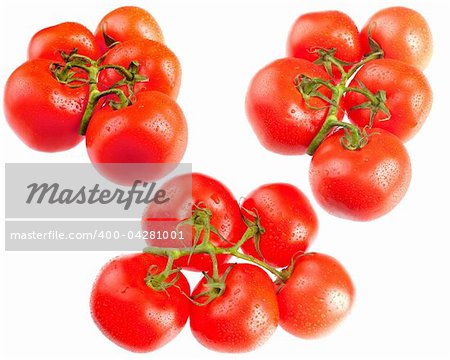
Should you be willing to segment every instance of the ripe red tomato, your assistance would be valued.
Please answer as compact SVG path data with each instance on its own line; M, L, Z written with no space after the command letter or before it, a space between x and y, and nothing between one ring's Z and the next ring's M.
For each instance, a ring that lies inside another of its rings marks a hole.
M116 46L108 52L104 59L103 64L115 64L127 68L132 61L136 61L140 64L138 73L149 78L148 82L137 83L134 88L134 92L154 90L162 92L168 95L174 99L177 97L181 80L181 66L178 59L174 53L163 44L155 41L144 39L133 39L122 43ZM114 69L106 69L99 74L99 88L104 89L109 88L123 78Z
M309 145L322 126L328 111L328 103L316 97L310 98L310 105L321 110L311 109L305 102L301 94L295 86L296 77L303 74L312 78L317 77L326 80L330 79L327 73L321 68L304 59L290 58L283 58L270 63L258 72L253 78L248 89L246 99L246 110L249 121L261 144L267 149L277 153L289 155L298 154L304 154ZM331 91L322 87L321 93L331 99ZM337 115L342 118L342 111Z
M319 204L327 211L332 214L343 218L366 221L380 217L394 208L404 196L409 185L411 174L411 167L408 154L403 144L397 137L382 129L375 128L368 131L369 135L368 142L363 148L353 151L345 149L340 143L344 133L340 130L325 139L314 154L311 161L309 178L313 193Z
M346 62L356 62L360 61L362 57L362 53L357 26L349 16L339 11L324 11L304 14L297 18L290 31L287 43L287 55L308 60L312 62L316 60L318 56L315 50L320 49L328 50L335 49L335 57ZM337 68L333 68L333 74L340 79L341 75Z
M190 324L193 335L203 345L209 349L217 351L233 353L250 351L263 344L273 334L277 327L279 318L276 293L272 281L265 271L258 267L250 264L235 264L226 277L224 293L205 306L191 305ZM194 297L204 291L209 290L204 277L195 288L192 293ZM206 296L201 296L196 300L201 303L206 302ZM225 266L220 273L223 274Z
M183 293L189 294L190 288L185 276L181 273L173 286L167 288L163 291L156 291L146 284L145 279L152 264L157 266L156 273L163 271L167 262L165 258L143 253L117 257L104 266L100 272L93 286L90 302L91 314L95 323L107 338L116 344L128 350L136 352L147 352L155 350L172 340L182 329L188 320L190 301ZM168 281L174 280L175 274L169 276Z
M101 53L99 48L91 31L81 24L73 22L66 22L43 29L37 32L32 38L28 46L28 59L35 59L39 58L52 60L62 62L63 60L60 53L62 51L68 54L72 52L72 50L77 49L77 53L88 57L95 60L100 57Z
M403 62L391 59L381 59L372 61L361 68L352 81L350 87L360 88L358 81L362 82L372 93L376 93L380 90L386 91L386 105L392 115L386 121L386 114L379 110L374 118L373 126L384 129L394 134L403 141L407 141L415 135L422 126L430 111L432 103L432 90L424 74L418 69ZM362 128L370 123L370 109L351 109L355 106L367 102L367 98L363 95L355 92L350 92L346 94L344 103L350 120Z
M355 291L351 278L342 265L335 259L327 255L316 253L310 253L299 256L295 262L293 271L290 277L277 293L281 327L295 336L308 339L315 338L325 335L337 326L351 310Z
M36 150L50 152L62 151L73 147L83 140L78 131L88 98L88 87L71 88L60 83L54 78L50 70L52 60L36 59L24 63L11 74L5 86L4 97L4 109L6 118L10 126L25 144Z
M254 212L259 216L260 222L265 231L260 237L259 246L260 251L265 261L273 266L280 267L285 267L289 265L293 256L304 252L316 236L318 229L318 219L309 201L303 193L297 188L290 184L278 183L261 186L248 195L242 204L242 208ZM248 240L243 244L242 249L244 252L257 258L261 259L252 240ZM242 214L252 220L252 217L243 209Z
M133 6L126 6L115 9L104 16L96 28L95 35L96 40L103 52L107 51L108 47L104 39L103 30L111 38L117 42L121 42L133 39L145 39L154 40L163 43L164 41L163 35L160 27L152 15L145 10L141 8Z
M142 227L144 231L172 231L178 222L191 217L192 211L197 207L209 209L212 213L211 224L217 229L224 239L214 234L210 234L210 241L217 247L230 247L239 240L245 231L245 225L241 218L239 206L231 191L219 181L203 174L195 173L177 176L161 186L171 200L163 204L156 204L150 203L143 216ZM195 254L190 257L184 256L175 261L176 266L195 271L209 271L212 267L210 256L206 254ZM176 239L172 241L165 239L150 239L149 245L164 247L192 247L194 239L194 230L189 226L184 226L179 229L183 232L183 239ZM219 263L224 263L230 256L220 254L216 256ZM173 223L157 219L175 219ZM199 238L199 243L204 239L203 235Z
M368 31L370 27L372 37L381 47L384 52L385 58L396 59L405 62L422 70L427 66L431 58L433 48L431 31L426 21L423 16L414 10L404 7L390 7L381 10L371 16L363 28L360 35L362 48L365 53L370 53L368 37Z
M109 105L94 113L86 133L86 145L89 157L101 174L115 182L127 184L132 183L137 179L142 180L154 180L160 178L173 168L172 163L179 163L183 157L187 144L187 125L181 108L168 96L162 93L154 91L137 93L134 104L115 111ZM124 164L124 168L120 166L109 166L109 164ZM138 164L135 166L127 167L127 164ZM162 166L150 165L156 163Z

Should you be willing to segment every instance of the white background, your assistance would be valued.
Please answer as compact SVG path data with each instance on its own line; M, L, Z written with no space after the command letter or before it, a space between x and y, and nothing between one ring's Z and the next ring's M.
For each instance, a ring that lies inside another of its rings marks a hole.
M304 191L313 202L320 219L319 235L311 250L328 253L339 259L352 275L357 289L357 299L352 313L339 329L326 338L314 341L300 340L279 329L267 343L256 351L241 355L242 359L281 358L286 354L301 359L448 359L450 326L449 306L450 242L449 227L449 137L448 14L450 10L445 1L291 1L194 1L190 0L118 1L59 1L47 0L33 1L1 1L1 56L0 79L2 89L9 73L25 60L28 40L39 29L65 21L78 21L93 29L105 13L120 5L139 5L150 11L161 25L168 45L178 56L184 69L179 101L189 122L189 145L184 161L193 163L194 170L214 176L229 186L237 197L243 196L261 184L276 181L291 182ZM431 65L425 70L435 95L432 111L423 129L407 146L412 160L413 178L409 191L400 205L385 217L369 223L358 223L335 218L322 211L312 199L307 176L310 159L306 156L281 156L268 152L258 143L245 118L244 99L247 86L253 74L267 63L284 55L286 36L296 16L309 11L336 9L347 12L360 27L372 13L381 8L399 4L415 8L427 18L433 32L435 49ZM127 352L108 341L97 329L90 318L89 297L92 283L100 267L117 253L110 252L4 252L2 220L0 257L1 275L1 358L93 358L116 359L181 357L187 360L209 355L219 359L231 357L210 352L196 342L187 326L174 341L150 355L137 355ZM2 162L87 162L88 158L83 144L67 152L52 154L34 152L23 145L8 127L2 112L0 116L1 152ZM0 177L4 189L4 167ZM0 194L4 204L4 190Z

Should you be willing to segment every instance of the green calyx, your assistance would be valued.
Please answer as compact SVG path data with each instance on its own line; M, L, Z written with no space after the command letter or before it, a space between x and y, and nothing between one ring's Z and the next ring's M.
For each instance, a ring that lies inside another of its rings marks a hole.
M378 112L384 113L385 117L379 121L386 121L390 119L391 115L386 103L387 99L385 90L379 90L375 94L370 91L361 81L357 80L359 88L346 88L346 92L349 91L360 93L366 97L368 101L362 103L351 108L350 110L366 109L370 110L370 119L369 126L372 127L375 116Z
M294 82L295 86L302 96L305 102L308 107L314 110L321 110L327 108L328 105L337 106L339 105L323 94L320 90L324 87L329 88L333 93L334 89L332 82L324 80L320 78L311 78L303 74L295 78ZM321 107L312 106L310 102L311 98L318 98L329 104Z
M354 63L344 61L339 59L335 57L336 49L333 48L328 50L326 49L316 49L316 52L319 58L313 62L317 65L322 65L330 76L333 77L333 66L337 68L342 75L346 74L344 67L352 66Z
M247 234L244 234L243 239L245 240L241 243L246 242L248 238L252 238L253 243L255 247L256 251L260 258L265 259L260 249L260 245L261 235L265 233L265 229L262 226L258 215L256 209L252 211L244 208L241 209L253 218L250 220L246 217L242 215L243 222L248 226ZM235 246L240 247L239 243Z
M369 25L368 32L368 38L369 46L371 50L371 53L368 55L366 56L370 56L370 54L379 53L381 53L381 57L385 56L384 55L384 53L380 45L373 39L372 35L372 31L375 25L375 23L373 22Z
M205 272L203 274L205 278L206 282L204 286L207 288L205 291L201 292L190 298L191 302L198 306L205 306L224 294L226 287L226 279L232 268L233 268L234 264L230 264L225 271L221 277L216 279L210 276ZM196 301L201 298L205 299L201 301Z
M160 273L154 273L158 270L157 266L153 265L149 268L148 273L144 280L147 286L157 291L165 291L172 286L176 284L180 276L180 269L176 268L172 270L172 262L168 263L168 265L164 271ZM175 273L175 275L172 280L168 281L168 278Z
M119 42L107 34L105 24L103 24L102 27L102 34L104 41L106 45L109 49L113 47L119 43Z

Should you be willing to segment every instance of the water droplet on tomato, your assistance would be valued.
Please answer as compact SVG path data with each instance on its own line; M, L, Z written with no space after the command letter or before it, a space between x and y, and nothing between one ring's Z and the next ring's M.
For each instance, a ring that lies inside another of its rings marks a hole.
M218 195L217 194L213 194L212 196L211 194L211 199L213 200L215 204L220 204L220 199Z

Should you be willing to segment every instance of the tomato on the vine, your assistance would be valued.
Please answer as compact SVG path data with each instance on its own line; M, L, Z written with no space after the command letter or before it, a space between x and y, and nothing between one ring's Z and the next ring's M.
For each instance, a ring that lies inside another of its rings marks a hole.
M324 80L330 80L329 75L321 68L304 59L290 58L283 58L270 63L258 72L253 78L248 89L246 99L246 110L249 121L261 144L267 149L277 153L290 155L297 154L304 154L312 140L320 129L327 115L329 103L317 97L311 97L308 105L297 88L295 80L303 74L311 78L320 78ZM319 92L326 97L331 98L331 91L325 87L320 87ZM339 111L338 117L342 118L343 112Z
M122 42L133 39L145 39L154 40L163 43L164 41L163 35L160 26L151 14L144 9L133 6L122 6L110 12L104 16L98 25L95 32L95 38L103 53L107 51L110 44L106 44L104 34L106 34L109 41Z
M160 291L155 290L146 283L146 278L149 272L152 274L162 272L167 264L167 258L140 253L115 258L102 268L93 286L90 302L91 314L98 327L111 341L128 350L136 352L147 352L155 350L172 340L182 329L186 323L189 315L190 300L186 297L190 291L189 284L182 273L170 275L167 281L173 281L177 275L178 277L173 286L168 287Z
M149 81L137 83L134 87L135 92L152 90L159 91L168 95L176 100L180 86L181 78L181 66L177 57L170 49L163 44L152 40L144 39L132 39L119 44L113 47L106 55L103 61L104 64L113 64L122 66L127 68L133 60L139 64L138 70L139 74L147 77ZM99 85L100 89L107 89L114 85L123 78L113 69L106 69L99 74Z
M344 133L342 129L327 137L314 154L311 161L309 177L313 193L317 201L325 210L334 215L348 219L364 221L375 219L387 213L397 205L406 193L411 177L411 167L408 154L402 142L394 135L382 129L375 128L367 130L366 144L358 150L347 150L342 143Z
M394 134L403 141L409 140L420 130L430 111L432 103L432 90L424 74L417 68L401 61L390 59L380 59L372 61L361 68L349 85L350 88L361 88L361 83L374 94L381 90L385 92L386 96L385 104L390 112L390 116L378 110L373 118L373 127L382 128ZM344 103L349 119L361 128L371 123L371 108L353 108L367 102L367 98L362 94L355 92L347 92Z
M292 273L285 283L281 285L277 296L280 316L280 324L283 329L300 338L316 338L327 334L341 322L350 311L353 303L355 290L351 278L343 266L335 259L327 255L316 253L308 253L298 257L294 263Z
M335 49L334 56L338 59L350 63L354 63L360 61L362 57L362 53L357 26L349 16L339 11L322 11L304 14L297 18L290 31L287 43L287 55L312 61L317 60L318 56L316 50L330 50ZM341 75L337 68L333 67L333 75L339 79Z
M405 62L422 70L427 66L431 58L433 48L431 31L424 17L416 11L409 8L396 6L383 9L371 16L363 28L360 35L362 48L365 53L370 53L369 38L369 29L372 38L379 44L383 51L385 58L396 59Z
M115 110L111 106L106 106L94 113L86 132L86 145L89 157L99 172L108 178L118 183L130 184L137 180L152 180L159 179L173 168L172 163L179 163L183 156L187 145L187 125L183 112L174 100L162 93L154 91L147 91L136 94L134 101L131 105L121 109ZM122 166L112 166L108 164L125 164ZM134 167L126 164L138 164ZM154 163L162 165L154 167Z
M63 151L71 148L78 144L83 138L77 133L87 104L88 94L88 86L71 88L57 81L50 70L52 61L44 59L35 59L26 62L16 69L10 76L5 86L4 97L4 109L6 118L10 126L26 145L36 150L50 152Z
M305 252L316 236L318 229L318 219L309 201L303 193L293 185L282 183L275 183L261 186L249 194L241 205L243 215L252 220L249 211L257 216L261 225L264 229L264 233L259 235L257 241L248 240L241 246L244 252L257 258L262 259L272 266L285 267L289 265L294 256ZM255 247L256 243L260 251Z
M28 47L28 59L47 59L62 62L61 51L69 55L75 48L78 54L86 56L92 59L100 58L101 52L91 31L81 24L74 22L65 22L60 24L42 29L35 34L30 41Z
M269 276L259 267L249 264L234 264L225 279L225 289L223 293L208 304L204 303L208 299L205 295L197 297L200 293L210 290L204 277L193 290L192 297L202 305L191 304L190 325L193 335L201 344L211 350L234 353L250 351L266 342L276 329L279 321L279 315L275 288ZM219 274L222 275L230 264L225 264Z
M192 216L192 211L197 208L205 208L211 211L211 225L217 229L220 235L211 233L209 239L213 245L220 247L229 247L240 240L245 231L245 225L242 220L238 203L229 189L219 181L206 175L198 173L176 176L161 186L170 200L162 204L149 204L142 218L142 229L150 232L157 229L168 230L173 230L170 223L164 223L164 219L173 218L177 223ZM207 254L194 254L190 256L184 256L174 261L176 265L194 271L207 271L212 269L211 257ZM167 240L150 239L149 245L164 247L192 247L195 239L195 231L189 226L183 226L179 228L183 235L183 239ZM226 262L230 255L218 254L217 259L219 264ZM199 243L203 241L205 234L203 232L197 242Z

